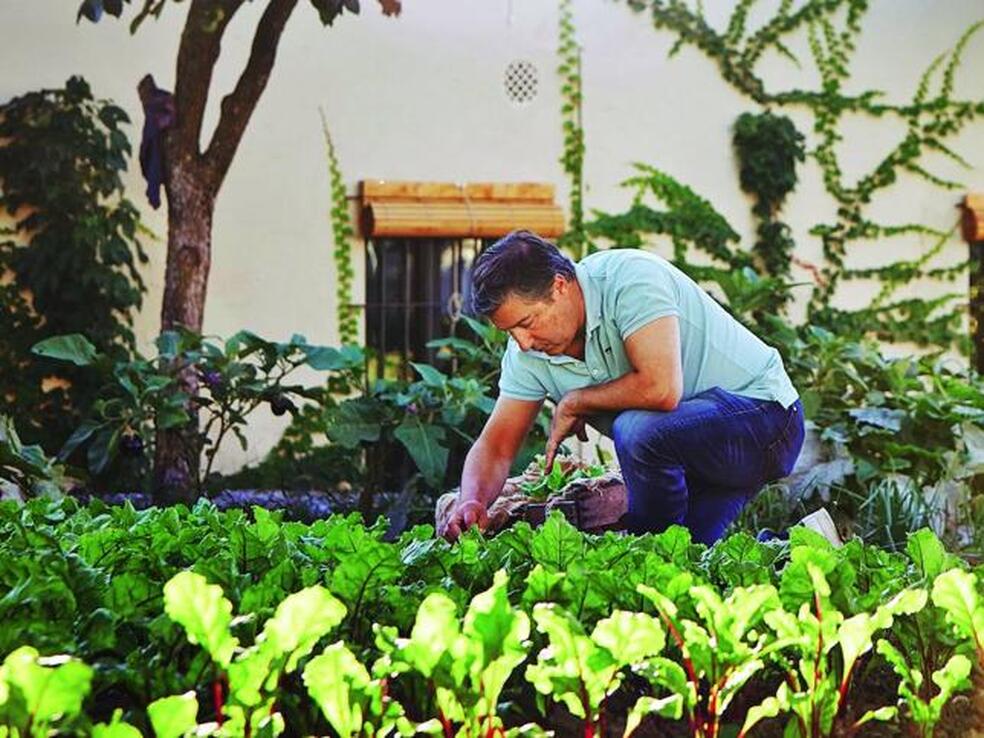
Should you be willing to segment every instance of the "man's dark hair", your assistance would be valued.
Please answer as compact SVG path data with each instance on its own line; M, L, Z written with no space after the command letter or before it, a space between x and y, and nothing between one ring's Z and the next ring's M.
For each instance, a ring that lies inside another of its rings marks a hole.
M555 275L559 274L568 280L575 279L574 263L559 251L555 245L527 230L517 230L508 234L481 253L472 268L472 308L477 315L489 316L497 310L511 293L527 301L545 300L549 298Z

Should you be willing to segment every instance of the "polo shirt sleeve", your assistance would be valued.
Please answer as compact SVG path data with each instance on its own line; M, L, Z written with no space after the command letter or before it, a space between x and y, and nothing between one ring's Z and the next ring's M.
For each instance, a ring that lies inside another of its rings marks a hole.
M668 265L646 258L629 258L614 271L614 321L620 336L624 340L633 333L649 323L663 317L680 315L678 288Z
M541 401L548 396L545 388L532 369L524 362L517 345L511 338L502 359L499 383L500 396L527 401Z

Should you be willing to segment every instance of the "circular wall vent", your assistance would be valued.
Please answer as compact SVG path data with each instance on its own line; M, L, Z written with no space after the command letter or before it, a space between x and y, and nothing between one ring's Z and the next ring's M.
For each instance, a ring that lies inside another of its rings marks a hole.
M538 71L535 65L531 62L523 60L512 61L507 65L504 76L504 86L507 97L514 103L520 105L528 104L534 100L538 91Z

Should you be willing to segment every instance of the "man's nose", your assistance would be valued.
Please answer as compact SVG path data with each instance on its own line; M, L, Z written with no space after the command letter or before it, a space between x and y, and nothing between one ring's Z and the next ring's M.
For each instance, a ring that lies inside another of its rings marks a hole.
M516 330L513 335L514 338L522 351L528 351L532 346L532 339L529 333L525 331Z

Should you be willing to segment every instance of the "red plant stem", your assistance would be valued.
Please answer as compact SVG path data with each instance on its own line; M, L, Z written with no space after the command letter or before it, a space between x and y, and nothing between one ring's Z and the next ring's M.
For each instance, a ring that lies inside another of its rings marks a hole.
M689 679L692 683L695 690L695 694L699 694L699 684L692 661L685 649L685 641L677 628L671 619L661 610L657 608L661 618L666 625L678 647L681 651L685 668ZM698 707L689 718L691 732L697 734L697 728L702 725L702 716Z
M220 728L224 723L223 705L223 691L221 678L217 678L213 680L213 698L215 709L216 721Z
M587 691L582 679L581 684L581 695L582 707L585 714L585 727L584 738L594 738L594 731L593 716Z
M815 592L814 597L818 623L818 642L817 651L815 659L814 678L814 682L811 697L811 721L812 735L817 736L820 732L819 722L820 716L817 710L815 701L816 697L817 686L820 678L820 667L823 647L822 618L822 611L820 598L819 594Z
M453 726L450 721L440 708L439 711L439 719L442 725L445 737L446 738L454 738Z

